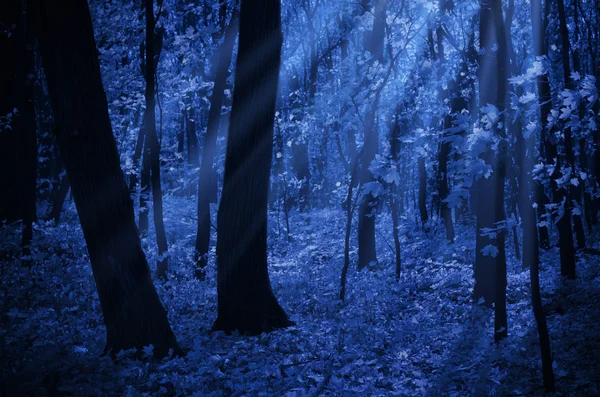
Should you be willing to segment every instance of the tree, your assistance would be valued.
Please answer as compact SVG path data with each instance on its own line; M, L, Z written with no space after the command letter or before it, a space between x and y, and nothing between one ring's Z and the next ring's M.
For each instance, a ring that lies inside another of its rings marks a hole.
M288 326L292 323L273 294L268 274L267 257L267 213L270 169L272 156L274 117L279 72L282 38L279 0L262 0L258 2L241 0L239 45L234 84L234 94L226 154L223 193L218 213L217 234L217 253L218 273L217 280L218 302L218 316L213 326L214 330L232 331L237 330L243 333L257 334Z
M86 0L43 0L35 2L37 33L51 101L57 123L55 133L62 159L69 179L87 247L98 292L107 333L105 351L115 353L122 349L139 348L152 344L156 355L165 357L171 348L177 353L182 353L167 319L167 314L160 301L151 279L147 261L142 249L134 219L133 206L120 164L120 160L109 117L107 100L103 88L90 14Z
M144 126L145 130L145 157L144 161L149 163L152 190L153 206L153 217L158 248L158 252L161 257L158 262L157 273L160 278L166 278L168 267L168 257L165 256L168 250L168 245L167 241L163 215L163 203L160 172L160 146L156 132L155 101L155 72L158 61L158 54L155 54L155 41L157 37L155 30L156 25L155 21L153 8L154 0L146 0L146 57L145 68L146 88L145 95L146 105Z
M222 46L218 51L215 69L215 78L213 90L210 101L211 102L200 170L198 192L198 226L195 246L196 278L204 278L204 269L207 264L207 256L209 247L211 227L210 208L210 202L216 202L217 196L217 176L213 166L216 144L221 116L221 110L224 99L229 67L232 58L234 45L237 34L239 13L237 7L233 10L231 19L227 28Z
M481 50L479 72L481 113L480 128L491 130L498 143L497 155L491 148L491 142L486 142L487 148L481 155L481 160L491 172L489 177L481 176L477 183L475 202L477 219L476 230L476 255L474 273L475 279L474 298L483 298L487 304L495 303L495 339L499 340L507 335L506 314L506 270L505 247L505 228L501 223L505 221L504 206L504 189L506 145L504 130L504 115L507 90L508 55L502 8L500 0L481 0L480 5L480 32Z
M33 100L34 82L34 58L33 53L34 39L30 18L26 17L23 1L8 1L0 7L0 31L8 36L0 41L0 50L6 58L2 63L6 65L1 74L0 81L2 94L0 101L0 184L3 190L0 200L0 222L5 221L11 222L23 219L22 247L27 247L33 236L33 223L36 219L36 195L37 149L35 116Z
M453 114L447 110L441 125L441 142L438 154L438 192L440 203L440 215L444 222L446 233L446 238L450 243L454 243L454 229L451 209L447 200L449 192L448 175L448 160L451 150L451 145L448 139L448 131L452 126L452 121ZM438 78L442 79L444 72L444 63L446 62L444 53L443 38L444 28L440 22L436 31L437 39L437 54L439 65L438 74ZM440 21L444 16L449 5L447 0L440 0L439 9L440 7ZM439 95L441 101L444 102L449 96L449 89L440 88Z
M359 205L358 226L358 269L360 270L372 264L377 262L377 258L375 232L376 208L378 201L377 197L370 192L365 192ZM369 168L378 151L379 143L378 125L376 114L378 110L381 89L379 89L370 105L367 105L367 109L364 119L364 150L360 160L360 183L364 186L371 183L375 183L374 175ZM372 55L371 61L384 62L384 32L387 2L386 0L377 0L375 3L373 28L369 39L366 43L368 49Z

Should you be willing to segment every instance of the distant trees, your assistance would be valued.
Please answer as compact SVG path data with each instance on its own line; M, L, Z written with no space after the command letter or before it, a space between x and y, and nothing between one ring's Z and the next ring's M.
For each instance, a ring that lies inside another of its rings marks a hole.
M155 355L166 356L171 349L177 353L182 353L167 320L167 315L153 285L134 219L133 206L120 164L120 160L109 117L106 97L104 93L88 3L84 0L54 1L54 0L34 2L37 33L51 101L56 121L56 138L72 189L97 287L107 333L105 350L114 354L122 349L139 348L153 344Z
M218 302L218 316L213 326L213 330L234 331L256 334L292 324L272 292L267 265L267 211L270 173L272 156L274 116L279 72L282 38L279 0L262 0L258 2L242 0L240 14L239 45L235 76L233 102L226 154L223 193L218 213L217 234L217 253L218 273L217 280Z

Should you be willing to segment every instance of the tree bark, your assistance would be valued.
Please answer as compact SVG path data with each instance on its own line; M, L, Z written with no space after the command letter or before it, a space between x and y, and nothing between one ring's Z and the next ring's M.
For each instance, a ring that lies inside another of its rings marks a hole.
M241 0L239 46L236 66L234 94L226 156L223 192L218 214L217 233L217 252L218 274L217 279L218 315L212 329L229 332L236 330L242 333L257 334L288 326L292 324L272 292L267 263L267 216L269 180L272 157L274 116L279 72L282 38L279 0L262 0L258 2Z
M559 20L561 43L561 51L563 67L563 74L565 89L574 90L571 77L570 54L570 44L565 12L564 0L556 0L559 16ZM586 245L585 239L585 235L581 213L573 213L573 203L575 202L579 208L583 208L583 204L577 187L572 185L569 181L566 196L566 200L564 209L565 213L572 213L573 222L577 243L578 249L584 249ZM575 165L575 160L573 150L573 140L571 127L564 125L563 130L565 144L564 145L566 161L565 166L570 168L574 174L576 174ZM565 269L565 276L571 278L575 278L575 264L573 261L572 270L570 264L568 269Z
M120 160L109 117L108 107L102 84L90 13L86 0L41 0L35 2L39 42L54 114L57 121L56 134L58 144L71 186L86 242L107 331L105 351L115 353L122 349L139 348L152 344L156 355L165 357L172 348L177 354L181 352L168 322L166 313L153 286L145 255L142 250L134 219L133 206L120 164Z
M146 120L145 124L146 132L146 143L149 149L153 206L153 218L155 229L159 258L157 264L157 276L164 279L167 277L168 263L168 258L166 255L168 248L163 213L163 202L160 172L160 146L156 131L155 102L155 71L159 54L155 54L155 40L157 36L155 32L154 10L153 9L154 0L146 0L146 64L146 90L145 94L146 106ZM151 62L148 60L156 60Z
M0 226L3 221L12 222L23 219L22 240L22 247L28 247L33 235L32 223L36 221L36 192L37 158L36 123L33 98L34 88L34 58L33 53L34 37L30 19L27 15L22 1L13 0L0 4L0 31L3 37L0 41L0 52L3 56L0 78L0 115L4 120L0 120L0 185L3 191L0 197Z
M424 157L419 157L418 160L419 189L418 194L419 209L421 222L424 228L428 221L428 216L426 202L427 192L426 194L427 186L427 177Z
M239 11L235 8L225 34L224 41L219 51L217 64L215 66L216 73L209 111L207 130L204 141L204 145L198 185L198 205L197 209L198 221L197 233L195 245L195 258L196 264L195 277L203 280L206 266L210 240L211 228L210 203L217 201L217 176L213 166L221 115L221 110L224 98L224 93L229 73L228 69L232 58L234 45L239 23Z
M375 235L375 212L378 199L370 193L365 193L360 200L358 219L358 271L373 264L377 264L376 242ZM369 170L371 162L374 160L378 150L378 133L375 119L375 115L378 105L377 99L370 108L365 117L364 132L364 150L360 160L360 182L363 186L369 183L375 182L374 174Z

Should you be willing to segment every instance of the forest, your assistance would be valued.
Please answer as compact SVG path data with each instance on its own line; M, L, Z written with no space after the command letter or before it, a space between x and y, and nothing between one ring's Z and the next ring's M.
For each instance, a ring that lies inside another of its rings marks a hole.
M1 0L0 17L0 396L600 396L600 2L589 0Z

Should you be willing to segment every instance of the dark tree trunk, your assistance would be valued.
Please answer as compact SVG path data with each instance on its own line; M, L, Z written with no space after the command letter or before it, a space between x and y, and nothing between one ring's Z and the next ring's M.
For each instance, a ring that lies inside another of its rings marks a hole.
M193 168L199 167L199 155L198 140L196 132L195 112L189 108L184 111L185 118L187 142L188 164Z
M565 87L570 90L574 89L571 77L570 54L570 45L569 36L564 6L564 0L556 0L558 8L560 29L562 62L563 64L563 73ZM569 183L568 190L564 207L565 216L567 212L572 213L573 222L578 248L584 249L586 245L581 211L578 213L573 213L573 202L575 201L580 209L584 207L577 187ZM563 130L565 143L564 146L566 161L566 167L570 167L575 175L575 160L573 150L573 140L571 127L564 125ZM575 262L565 270L563 275L571 278L575 278Z
M572 216L571 212L572 208L571 201L571 187L569 182L569 186L562 188L555 188L553 192L553 199L554 203L564 207L564 212L557 223L559 231L559 239L561 263L561 275L571 279L576 279L576 261L571 220ZM557 0L558 9L562 42L562 54L564 78L565 85L569 85L570 74L569 55L569 43L567 30L564 13L564 5L563 0ZM563 131L565 144L564 147L566 160L565 167L572 167L574 163L573 156L571 131L570 127L564 127ZM554 172L551 176L552 181L558 180L561 175L561 163L556 145L550 144L550 150L547 154L547 161L556 158L557 162ZM552 183L552 187L555 187L556 183Z
M216 72L214 86L211 98L207 129L204 141L204 145L199 178L197 215L198 221L197 235L195 245L196 276L199 280L204 278L204 269L207 264L211 228L210 203L217 201L217 176L213 166L221 115L221 108L223 103L225 90L236 36L237 37L239 12L235 8L225 35L223 44L219 51L217 63L215 67Z
M142 125L140 128L136 142L136 145L134 151L134 155L132 161L133 167L133 171L130 175L129 184L129 188L131 195L135 194L137 186L137 179L138 181L137 172L140 165L139 163L142 156L142 152L144 147L145 134L145 130L144 123L146 119L146 115L144 110L144 114L142 120Z
M427 177L424 157L419 157L418 160L419 187L418 198L420 216L423 227L427 224L428 220L428 216L426 204L426 199L427 195L426 191L427 181Z
M3 57L0 79L0 117L10 116L7 127L0 126L0 184L2 191L0 198L0 225L5 221L12 222L23 219L22 247L28 247L33 235L33 224L36 220L36 192L37 158L36 123L33 98L34 88L34 58L33 54L34 36L30 19L26 14L22 1L13 0L0 4L0 31L3 37L0 41L0 51Z
M340 298L343 302L345 299L347 273L349 269L350 261L350 241L352 226L352 218L358 197L358 193L360 190L359 182L356 181L358 174L358 168L360 157L362 157L365 147L363 146L354 159L353 163L351 166L351 171L350 182L348 187L348 191L345 202L346 220L345 240L344 251L344 262L341 275L340 290ZM352 198L353 189L357 185L357 194L354 202Z
M370 193L366 193L361 199L358 217L358 271L372 264L377 264L376 240L375 236L376 218L376 210L379 200ZM378 109L380 90L376 95L371 105L367 107L367 112L364 118L364 149L360 161L360 182L363 186L376 180L369 168L378 151L379 143L379 137L376 113ZM373 55L371 61L383 62L383 54L385 34L380 25L385 25L387 1L377 0L375 4L375 11L373 27L367 48Z
M376 244L375 233L375 215L378 199L370 193L365 193L360 200L358 219L358 271L372 264L377 264ZM369 183L375 182L374 174L369 170L370 163L374 160L378 150L378 136L375 115L379 101L375 101L367 113L365 118L364 135L364 150L360 160L360 182L363 186Z
M292 324L272 292L267 265L267 214L270 168L272 159L274 117L282 40L279 0L262 0L258 2L241 0L239 46L236 67L234 93L225 165L224 183L217 224L217 252L218 274L217 280L218 302L218 316L213 326L214 330L232 331L237 330L243 333L257 334L288 326ZM259 49L261 56L256 56Z
M39 21L38 37L51 100L57 124L56 135L58 144L71 186L86 242L107 331L106 350L115 353L122 349L139 348L152 344L156 355L165 357L172 348L177 354L181 352L168 322L166 313L153 286L148 266L135 225L132 200L120 165L120 160L110 122L107 103L102 84L90 13L86 0L54 1L36 1Z
M390 183L390 202L392 221L394 245L396 280L400 280L401 272L401 254L400 249L401 249L399 237L399 225L398 202L397 204L398 196L398 186L394 183ZM395 171L399 172L398 165L400 144L399 140L400 130L399 115L397 112L390 136L390 146L391 158ZM401 180L405 180L402 177Z
M142 154L142 160L140 197L139 198L140 202L139 219L139 233L144 236L147 233L149 225L149 212L148 201L150 197L151 181L151 164L150 146L147 134L143 133L144 139ZM143 116L147 121L147 115ZM146 129L145 125L143 128Z
M185 138L185 119L183 115L183 113L180 119L180 126L178 131L177 132L177 154L182 156L183 159L184 144Z
M491 4L494 21L496 39L499 47L497 52L496 101L500 117L494 133L501 139L505 137L506 119L505 113L508 89L509 57L508 45L502 7L502 0L492 0ZM506 305L507 273L505 239L508 230L500 230L496 237L496 245L498 252L495 258L496 271L494 331L495 341L499 342L508 336L507 310ZM507 163L507 151L505 142L501 142L497 151L494 170L496 187L496 195L494 205L494 222L497 227L506 221L505 208L505 191L504 187Z
M450 142L447 140L448 131L452 126L452 113L448 113L444 115L441 127L441 142L438 154L438 199L440 203L440 215L443 220L447 239L450 243L454 243L454 229L451 208L446 200L449 194L448 175L448 160L451 150ZM438 77L442 79L445 67L445 55L443 43L443 29L441 23L437 29L436 33L437 37L437 53L439 65ZM444 89L440 88L439 95L441 101L445 102L449 95L448 89ZM447 0L440 0L440 14L446 13Z
M67 175L64 175L61 179L58 190L54 194L52 206L50 213L48 214L48 218L54 220L55 224L59 224L60 216L61 212L68 193L70 189L70 184Z
M547 139L548 132L548 120L552 107L550 87L547 74L537 76L538 99L539 97L541 130L540 143L540 154L542 158L549 159L553 159L549 155L548 151L552 151ZM532 10L535 8L536 13L532 15L532 33L534 52L535 57L541 57L546 55L545 32L546 27L542 17L541 0L532 0ZM550 202L544 190L543 182L537 182L536 191L536 197L538 216L539 221L544 223L539 227L540 242L540 246L546 250L550 247L548 222L546 218L547 214L545 206ZM533 5L539 1L539 7ZM550 1L546 1L547 6Z
M21 154L19 159L21 176L21 215L23 220L22 247L28 247L33 237L33 223L37 220L36 207L37 148L36 129L34 101L34 55L33 50L35 42L35 34L32 17L32 13L25 10L20 10L18 29L19 53L20 57L17 72L17 83L20 87L19 104L18 103L19 113L15 120L15 131L20 137L20 147L17 151ZM24 1L15 1L16 3L23 5Z
M145 94L146 106L146 120L145 124L146 132L146 143L149 149L153 206L153 217L158 249L158 253L160 257L157 263L157 276L163 279L167 277L168 263L168 258L166 254L168 250L168 245L167 241L163 215L163 202L160 173L160 146L156 132L155 101L155 69L159 54L155 54L155 41L157 37L155 31L154 12L153 8L154 0L146 0L146 61L146 90ZM155 60L155 62L149 62L150 59Z
M489 253L484 255L483 249L489 246L496 246L497 241L484 234L484 229L494 229L496 217L496 200L500 192L496 191L499 185L495 180L499 175L492 171L492 175L488 178L480 176L475 185L473 201L476 215L476 253L474 273L475 280L474 295L476 299L483 298L488 305L494 303L498 294L496 292L498 270L496 265L498 253L494 256ZM482 51L479 64L479 78L480 102L481 106L497 105L497 82L496 77L498 73L498 54L492 48L497 42L493 7L496 0L480 0L480 39ZM494 153L488 147L482 155L483 161L490 167L494 167Z

